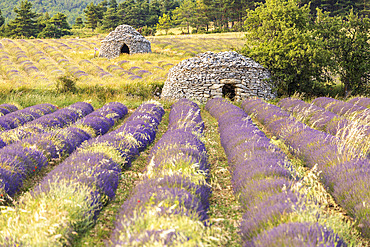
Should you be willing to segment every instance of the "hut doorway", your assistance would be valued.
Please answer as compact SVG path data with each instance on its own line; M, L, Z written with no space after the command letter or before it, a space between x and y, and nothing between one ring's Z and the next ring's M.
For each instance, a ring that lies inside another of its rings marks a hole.
M121 53L131 54L130 53L129 47L125 44L124 43L121 49Z
M234 101L236 94L236 89L234 84L225 84L222 89L222 96L225 97L229 98L230 100Z

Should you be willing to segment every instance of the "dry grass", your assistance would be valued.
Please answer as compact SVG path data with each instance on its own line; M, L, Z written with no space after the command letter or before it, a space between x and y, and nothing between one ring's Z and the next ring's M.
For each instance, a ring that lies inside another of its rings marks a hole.
M291 221L302 222L316 222L329 227L335 231L349 246L369 246L370 244L368 240L362 238L360 232L355 227L354 219L350 217L346 211L336 203L333 197L327 192L325 187L322 182L321 171L317 170L317 165L309 169L306 167L304 161L298 158L292 153L290 148L281 140L277 138L252 116L253 122L263 131L273 144L279 147L287 156L294 169L291 173L293 177L301 178L291 187L304 196L304 200L297 204L303 206L296 208L292 214L290 215Z
M202 110L202 115L205 125L204 137L203 142L205 143L209 157L210 169L210 184L212 188L212 194L210 198L210 202L209 217L213 227L220 228L221 232L220 238L224 241L222 246L241 246L241 239L239 233L240 222L242 217L242 211L240 210L240 206L237 199L234 195L231 183L231 175L229 169L226 155L221 145L219 136L217 120L210 115L206 110Z
M241 48L243 44L243 33L220 34L176 36L163 36L147 37L152 43L153 54L123 54L119 57L111 60L95 57L94 47L100 48L100 42L106 35L100 35L83 39L69 38L63 39L11 40L5 39L1 40L0 55L4 55L9 58L0 58L0 92L7 93L14 91L34 90L49 91L55 89L57 80L61 75L70 75L78 71L83 71L82 75L77 75L77 88L84 92L96 87L102 87L130 94L138 95L137 91L144 90L148 87L153 91L161 89L169 69L182 60L206 51L223 51ZM24 67L24 61L28 61L37 68L39 72L29 71ZM17 58L17 51L23 51L26 57ZM9 74L12 69L18 71L16 77ZM151 96L147 91L145 97Z

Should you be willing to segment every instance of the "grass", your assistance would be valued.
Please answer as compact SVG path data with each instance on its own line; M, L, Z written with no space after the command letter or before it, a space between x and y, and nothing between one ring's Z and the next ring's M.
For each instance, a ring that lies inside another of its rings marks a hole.
M209 157L210 169L210 184L212 188L212 194L210 198L210 202L209 217L213 227L217 227L221 229L221 234L220 238L224 241L223 246L241 246L241 242L240 235L238 234L240 222L242 214L238 201L235 197L232 189L231 180L231 175L228 168L228 164L226 155L221 145L218 130L217 120L214 118L203 108L201 113L205 126L204 137L203 142L205 143Z
M118 211L123 203L129 196L133 188L139 179L141 175L144 171L148 163L148 157L150 153L151 148L154 146L155 142L154 142L138 157L132 162L132 166L127 170L122 173L121 179L118 186L115 199L110 202L100 213L99 217L94 227L90 229L83 235L77 241L74 246L105 246L104 241L109 239L111 233L114 228L114 221L116 217ZM156 140L159 140L161 136L165 133L168 123L168 108L159 126L157 131Z
M100 47L100 42L104 36L81 39L68 38L64 39L25 40L10 40L13 42L1 41L3 47L0 52L7 55L12 66L19 71L19 77L10 78L7 74L11 67L2 65L0 58L0 90L7 94L11 91L22 91L36 89L40 89L46 91L56 88L59 73L55 74L56 69L62 71L65 76L76 71L84 71L86 75L80 76L76 83L76 87L84 91L96 86L101 86L124 93L130 88L129 84L134 83L133 87L137 88L138 84L149 85L163 86L168 70L175 64L200 52L211 51L223 51L240 48L243 44L242 37L243 33L227 33L229 34L207 35L169 36L161 36L147 37L152 43L153 53L143 54L123 54L119 57L111 60L104 58L94 57L94 47ZM39 70L36 74L27 71L19 60L14 50L16 48L23 51L27 57L22 59L31 61ZM131 80L129 75L122 75L115 73L115 70L110 69L109 65L115 65L136 75L141 75L142 79ZM130 69L134 67L139 67L139 70L144 70L149 71L144 76L139 72ZM106 72L108 76L99 77L99 69ZM42 75L46 78L42 80L35 75ZM123 64L122 61L128 61ZM146 93L145 97L149 97Z
M295 188L300 193L304 195L308 200L302 202L304 206L303 208L297 208L294 213L289 216L293 219L290 221L303 222L317 222L326 225L332 229L350 246L370 246L369 240L362 238L360 232L355 227L354 219L350 217L346 211L336 203L333 197L326 191L325 187L322 183L320 173L315 166L311 169L306 168L304 161L298 158L292 153L290 148L281 140L276 137L270 132L259 122L252 116L253 122L263 131L273 144L279 147L287 156L294 168L293 177L298 177L302 178L291 187ZM315 214L321 216L316 218Z
M105 102L116 101L126 103L128 107L138 105L130 102L141 102L148 99L157 99L162 89L169 69L184 59L189 58L200 52L211 51L215 52L242 48L244 33L223 33L221 34L201 34L181 36L157 36L147 37L152 43L152 54L122 54L117 58L109 60L105 58L94 58L94 47L100 47L100 41L106 36L102 35L82 39L68 38L55 40L51 39L45 39L38 43L39 40L15 40L11 43L2 40L3 48L0 53L6 52L12 65L20 72L20 77L11 78L7 76L9 68L3 65L0 58L0 102L14 102L24 107L47 102L55 104L61 107L80 101L87 101L92 103L94 107L101 107ZM39 74L43 74L47 80L40 79L33 74L26 71L18 61L13 47L17 47L26 53L27 58L40 70ZM70 77L72 72L78 70L86 72L87 76ZM137 75L142 75L142 79L130 79L131 74L122 74L124 70ZM111 75L100 78L97 67ZM73 80L70 84L59 79L62 75ZM61 56L69 61L60 63ZM71 49L66 48L59 43L67 44ZM63 74L55 74L55 70L60 70ZM142 74L142 70L150 72ZM91 63L82 62L85 60ZM71 70L71 66L76 68ZM139 67L136 71L134 67Z
M10 47L3 48L9 55L13 67L20 71L20 77L11 78L6 75L7 67L0 66L0 103L14 103L23 107L47 102L63 107L79 101L86 101L90 103L96 108L100 107L107 102L118 101L129 107L131 112L144 101L151 99L158 99L157 94L162 88L168 72L171 67L184 59L189 58L200 52L209 51L215 52L242 48L244 33L223 33L219 34L201 34L177 36L172 35L147 37L152 43L152 54L123 54L117 58L109 60L104 58L94 58L94 47L99 47L104 35L93 36L81 39L69 38L57 40L42 40L45 44L39 45L33 40L26 40L29 45L19 40L13 40L16 46L20 47L48 80L41 80L24 70ZM217 122L203 107L201 112L205 125L205 135L202 140L205 144L207 149L211 166L210 173L210 183L213 191L210 200L209 216L213 229L219 229L221 233L219 237L223 240L223 246L240 246L239 226L242 214L238 202L233 193L226 155L220 144L220 139L217 129ZM87 227L85 232L79 236L72 246L104 246L113 229L116 215L121 205L130 195L132 189L139 180L146 167L152 145L145 151L132 163L132 167L122 173L115 199L107 204L100 214L96 223L93 227ZM274 137L260 125L258 126L287 154L301 176L307 178L305 190L317 199L323 207L310 209L315 210L322 210L324 217L337 232L341 231L342 236L350 242L366 245L370 244L359 237L357 232L351 228L353 221L334 201L326 192L319 180L318 171L305 169L303 162L291 154L288 147ZM74 78L75 82L60 90L57 86L59 76L52 71L56 68L62 71L64 75L69 75L70 71L69 65L75 66L79 69L85 71L87 75L78 78ZM62 216L55 206L55 215L43 215L42 207L51 207L59 202L51 200L40 200L31 205L40 209L37 216L33 214L32 219L45 220L41 216L51 221ZM171 102L161 101L167 112L159 126L156 141L160 138L167 129L168 119L168 113ZM36 228L41 225L36 222L17 222L17 218L13 217L9 227L18 227L20 233L31 225ZM138 70L146 70L151 73L140 79L131 80L127 74L121 75L119 70L112 69L117 67L125 71L129 71L136 75ZM51 166L26 183L24 192L33 187L53 167ZM300 213L290 216L306 220L313 214ZM70 62L57 63L58 54L62 54ZM112 75L100 78L97 67ZM45 59L41 60L34 53L38 50L45 54ZM68 203L71 196L67 194L58 196ZM73 49L67 49L58 42L68 45ZM10 210L3 213L17 215ZM26 211L17 212L17 214L27 213L27 209L21 209ZM33 231L35 238L37 242L37 231ZM54 50L45 49L49 44ZM92 63L80 62L86 59ZM82 195L75 202L81 201ZM17 200L23 195L19 193ZM51 238L49 245L54 242ZM74 42L81 46L76 46ZM58 237L58 233L53 234Z

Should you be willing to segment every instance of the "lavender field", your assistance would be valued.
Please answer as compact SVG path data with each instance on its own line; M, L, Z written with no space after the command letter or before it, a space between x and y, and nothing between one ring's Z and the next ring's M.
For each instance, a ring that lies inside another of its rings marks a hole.
M4 246L206 246L367 246L370 235L369 208L370 164L367 145L369 111L366 107L367 98L354 98L347 102L321 97L309 103L293 98L282 99L275 106L257 98L244 100L240 107L223 98L211 99L203 106L184 99L171 103L147 101L132 109L119 102L110 102L97 109L84 101L60 108L51 104L41 104L22 109L10 104L0 105L3 114L1 118L0 181L0 243ZM353 132L362 137L355 139Z
M122 55L118 58L110 60L97 57L98 53L93 49L101 46L100 41L105 37L80 39L73 38L67 39L32 39L28 40L22 39L0 39L0 88L15 89L22 87L50 90L55 88L59 77L64 76L71 76L77 80L77 87L106 86L118 90L123 90L131 85L143 84L150 87L152 85L159 87L163 86L168 70L182 60L208 50L217 51L225 51L233 48L237 49L243 47L242 35L229 34L224 37L204 37L200 35L195 35L184 37L171 36L153 37L148 37L152 43L153 54Z
M346 100L322 97L307 101L296 98L286 98L267 102L258 98L250 98L240 102L233 102L223 98L213 98L203 105L187 99L175 101L160 100L154 89L162 86L169 68L181 60L207 50L220 51L241 47L242 43L236 34L223 34L218 37L214 35L170 36L151 37L153 54L126 55L110 60L94 57L94 47L99 46L99 38L79 39L60 39L0 40L0 246L254 246L370 246L370 109L370 98L357 97ZM59 85L61 77L76 78L76 84Z

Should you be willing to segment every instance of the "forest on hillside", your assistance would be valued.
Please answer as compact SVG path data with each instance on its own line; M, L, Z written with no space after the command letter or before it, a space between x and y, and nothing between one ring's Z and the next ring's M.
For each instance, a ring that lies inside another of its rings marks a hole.
M74 21L78 16L83 15L83 11L89 3L93 2L95 5L103 1L101 0L33 0L29 2L31 2L33 6L32 10L38 13L44 13L48 12L51 16L59 12L66 14L70 23L74 23ZM20 4L21 0L0 0L0 9L6 22L8 22L12 19L14 19L16 15L13 9Z
M92 3L95 5L109 5L110 2L117 2L121 9L126 6L133 10L140 8L142 12L137 12L141 19L144 17L153 21L144 24L149 26L155 22L164 13L168 14L173 8L182 5L189 5L187 0L119 0L115 1L105 0L30 0L32 6L32 10L37 13L43 14L47 13L52 16L58 13L66 14L69 24L74 24L77 17L81 17L85 19L84 11L88 5ZM262 2L259 0L191 0L198 5L204 5L203 10L206 12L213 12L213 14L206 14L225 19L234 20L238 20L245 15L245 8L254 8L257 2ZM334 15L346 15L352 7L355 13L362 15L369 15L370 9L370 0L300 0L301 5L307 4L311 2L310 8L314 13L317 7ZM6 23L15 18L16 14L13 9L20 4L21 0L2 0L0 3L0 9L4 18Z

